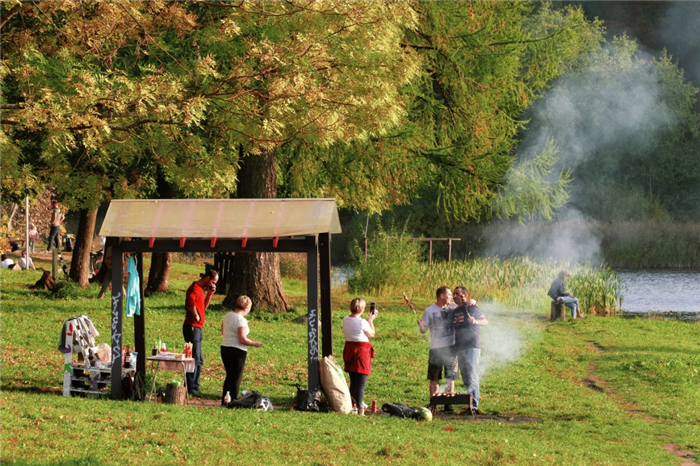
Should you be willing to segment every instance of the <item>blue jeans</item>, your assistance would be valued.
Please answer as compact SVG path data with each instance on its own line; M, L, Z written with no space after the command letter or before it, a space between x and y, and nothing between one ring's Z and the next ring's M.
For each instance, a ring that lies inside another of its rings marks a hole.
M577 298L573 297L569 297L565 296L564 298L563 296L564 302L564 304L571 309L572 320L576 318L577 310L581 309L580 308L579 305L579 301Z
M480 394L479 387L479 370L480 348L467 348L458 351L458 357L459 369L461 373L463 381L466 387L466 393L473 396L474 409L478 409Z
M192 394L196 394L199 392L200 384L200 376L203 365L202 342L202 330L201 328L183 324L183 335L185 342L192 343L192 356L195 361L195 367L194 372L190 372L186 373L187 387L188 393Z

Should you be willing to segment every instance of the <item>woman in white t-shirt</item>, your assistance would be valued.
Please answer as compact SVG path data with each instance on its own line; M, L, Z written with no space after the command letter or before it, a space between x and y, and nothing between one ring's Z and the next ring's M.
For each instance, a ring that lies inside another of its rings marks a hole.
M350 375L350 394L359 409L366 408L363 399L367 378L371 371L371 360L375 355L374 350L368 339L375 336L374 321L378 315L378 311L370 312L367 320L360 318L366 307L365 301L360 298L354 298L350 305L351 314L343 319L343 330L345 338L345 345L343 353L343 357L345 364L345 371Z
M221 330L222 335L221 356L226 372L226 378L224 382L221 402L223 407L225 395L229 392L232 400L238 397L247 355L247 346L261 347L263 342L250 340L247 336L249 332L248 322L245 318L252 308L252 300L243 294L236 300L236 309L226 314L223 318Z

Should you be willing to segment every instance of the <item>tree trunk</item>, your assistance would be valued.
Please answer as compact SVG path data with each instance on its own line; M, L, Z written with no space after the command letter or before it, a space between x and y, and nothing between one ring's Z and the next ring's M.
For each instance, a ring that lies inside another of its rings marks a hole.
M234 309L237 297L244 294L251 298L256 308L265 309L271 312L283 312L288 310L288 303L282 286L279 257L278 253L237 253L234 259L234 264L229 283L230 287L223 304ZM276 198L277 192L277 153L276 148L258 155L249 155L243 159L239 173L238 198Z
M163 291L167 291L169 286L169 275L172 256L170 252L153 252L151 258L151 264L148 277L147 286L144 295L149 296L156 292Z
M11 210L8 219L7 224L7 228L8 232L12 232L13 228L14 219L18 211L18 205L12 202L11 206Z
M89 275L91 271L90 253L92 252L92 240L94 236L97 214L97 209L88 210L84 209L80 211L79 224L72 255L70 274L70 279L76 282L83 288L89 287Z
M159 253L153 252L151 258L151 263L146 288L144 292L144 296L149 296L156 292L163 291L167 291L169 287L169 276L172 259L171 252ZM172 199L177 197L171 184L168 182L161 169L158 169L156 173L157 193L159 199Z

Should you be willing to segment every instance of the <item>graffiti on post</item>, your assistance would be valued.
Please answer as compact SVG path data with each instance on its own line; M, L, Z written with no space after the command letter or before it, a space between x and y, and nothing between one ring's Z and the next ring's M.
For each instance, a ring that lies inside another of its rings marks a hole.
M120 313L119 305L121 300L121 291L112 297L112 320L111 324L112 336L112 364L115 364L116 360L121 358L121 333L118 332Z
M310 309L308 315L308 358L310 362L318 360L318 335L317 314L316 309Z

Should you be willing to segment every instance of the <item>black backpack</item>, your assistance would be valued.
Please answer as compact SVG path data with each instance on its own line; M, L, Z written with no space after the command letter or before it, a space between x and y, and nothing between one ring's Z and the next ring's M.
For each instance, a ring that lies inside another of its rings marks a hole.
M410 407L404 404L385 403L382 407L383 411L392 415L397 416L403 418L412 418L414 419L418 417L419 411L418 409Z
M296 401L293 406L295 410L311 412L320 412L322 408L321 405L322 392L318 389L312 390L302 390L300 386L297 383L297 392Z
M247 408L266 411L270 411L273 409L272 404L268 398L255 391L251 391L230 402L227 407L230 408Z

